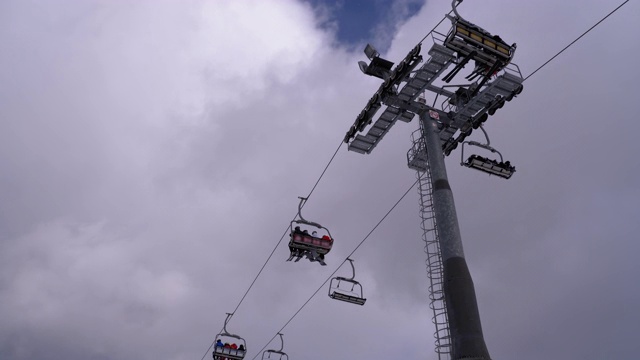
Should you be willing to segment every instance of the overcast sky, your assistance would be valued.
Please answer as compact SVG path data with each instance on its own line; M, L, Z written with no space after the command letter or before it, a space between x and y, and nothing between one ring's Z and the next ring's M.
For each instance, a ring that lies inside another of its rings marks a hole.
M366 42L374 42L389 60L398 61L450 10L450 1L382 0L361 11L345 2L278 0L150 1L56 1L4 0L0 6L0 359L137 359L200 360L222 326L226 312L232 312L296 212L298 196L306 195L367 100L379 86L379 80L362 74L356 66ZM493 359L635 359L640 350L636 328L640 320L639 244L640 220L640 123L637 118L640 5L634 0L526 82L524 92L485 123L493 144L516 166L517 173L507 181L459 166L459 149L446 160L457 207L465 253L475 285L486 342ZM435 359L423 245L419 226L417 190L413 190L353 256L368 302L362 307L328 299L326 286L284 330L284 349L292 359ZM227 328L247 339L250 360L260 350L347 256L415 180L415 172L405 166L410 134L418 127L418 122L396 124L370 156L349 152L343 146L305 208L304 217L329 227L336 240L325 267L307 261L285 262L289 251L284 240ZM467 1L459 8L462 16L518 46L514 61L526 75L618 5L617 1ZM348 276L351 270L344 266L337 274Z

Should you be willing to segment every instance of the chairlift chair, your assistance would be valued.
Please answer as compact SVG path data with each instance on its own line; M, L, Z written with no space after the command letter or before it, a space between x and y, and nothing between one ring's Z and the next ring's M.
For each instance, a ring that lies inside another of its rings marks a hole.
M304 255L312 262L317 261L322 265L326 265L323 260L324 256L331 251L334 240L329 230L318 223L308 221L301 216L301 209L307 198L300 197L301 200L298 209L298 215L299 219L294 219L290 225L290 238L289 247L293 250L297 251L297 255L293 251L287 261L289 261L298 255L297 261ZM316 228L327 234L328 240L321 235L315 236L307 232L299 231L295 228L301 228L297 225Z
M371 44L367 44L364 51L366 55L371 61L368 65L365 61L359 61L358 64L360 69L364 74L384 79L388 78L394 63L385 59L381 58L379 53Z
M503 178L508 179L516 172L515 167L511 165L509 161L504 161L500 152L487 144L483 144L473 141L466 141L462 143L461 156L461 165L467 167L471 168L493 175ZM465 144L472 146L476 146L490 151L496 153L500 156L500 163L496 160L490 159L474 154L469 157L465 162L464 157L464 148Z
M285 353L281 351L273 350L267 350L263 352L262 360L288 360L288 355Z
M462 18L457 11L457 7L461 0L452 0L452 6L455 16L446 15L452 22L452 27L443 44L448 48L457 52L462 57L466 57L470 56L486 70L490 69L499 62L499 67L493 71L499 71L510 63L515 53L516 44L509 45L498 36L494 35L474 24ZM493 74L484 74L490 76Z
M284 352L282 351L283 349L283 334L279 333L278 334L280 337L281 342L281 346L279 350L275 350L269 349L270 350L265 350L262 355L262 360L287 360L289 359L288 355Z
M229 343L233 342L238 344L239 349L235 349L221 346L217 346L217 344L214 344L213 359L217 360L217 359L240 360L244 359L247 351L246 342L243 338L237 335L229 333L226 329L226 325L233 314L227 313L227 317L224 323L223 331L216 336L216 341L219 340L223 343Z
M365 305L366 299L363 295L362 285L354 279L355 277L355 269L352 259L347 258L352 268L352 277L348 278L342 277L335 277L330 280L329 296L333 299L359 305ZM340 288L340 284L345 282L351 285L351 289L346 291L344 287Z

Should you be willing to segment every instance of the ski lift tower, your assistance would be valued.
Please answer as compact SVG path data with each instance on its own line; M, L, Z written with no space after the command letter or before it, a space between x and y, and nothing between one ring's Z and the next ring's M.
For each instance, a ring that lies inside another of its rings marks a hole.
M499 160L473 154L465 161L462 153L461 165L506 179L514 175L515 169L491 144L482 123L521 92L523 77L517 65L511 62L516 48L516 44L508 45L499 37L462 18L456 9L461 1L452 0L453 15L445 15L451 24L449 30L437 26L396 65L380 56L373 46L367 45L365 52L371 63L359 62L359 67L365 74L380 78L383 82L358 116L344 138L350 151L368 155L397 121L409 122L418 115L420 128L412 134L412 146L407 155L408 166L418 172L421 224L427 257L427 270L430 283L429 294L435 329L435 350L440 359L490 359L483 335L473 282L465 259L452 191L448 181L444 158L460 145L474 146L500 155ZM487 143L465 140L478 127L482 130ZM473 64L473 70L467 71L461 85L450 85L468 64ZM422 43L430 38L432 44L425 62L421 53ZM384 107L382 113L375 118L376 113Z

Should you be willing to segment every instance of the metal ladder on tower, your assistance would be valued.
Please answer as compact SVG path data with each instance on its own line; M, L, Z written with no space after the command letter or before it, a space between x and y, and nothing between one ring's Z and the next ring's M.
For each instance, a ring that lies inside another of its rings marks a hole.
M425 243L426 262L429 281L429 306L433 312L432 321L435 327L435 350L439 360L450 360L451 346L451 340L443 287L444 271L440 248L436 221L433 206L431 176L426 155L426 148L420 129L413 132L411 136L413 145L407 154L409 167L417 171L418 182L420 226L423 232L422 238Z

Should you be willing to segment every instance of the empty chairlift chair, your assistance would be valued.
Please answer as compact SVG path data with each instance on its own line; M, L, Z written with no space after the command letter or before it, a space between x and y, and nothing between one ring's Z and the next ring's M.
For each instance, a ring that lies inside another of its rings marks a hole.
M362 72L368 75L372 76L377 77L384 80L389 77L392 68L394 63L385 59L381 58L379 53L371 44L367 44L364 51L366 55L371 61L368 65L365 61L359 61L358 64Z
M262 360L287 360L289 359L288 355L284 352L283 351L283 334L279 333L278 334L280 337L281 342L281 346L279 350L265 350L262 354Z
M223 332L217 335L215 345L214 343L213 359L216 360L224 359L231 360L240 360L244 359L247 350L246 347L246 341L241 337L237 335L229 333L226 329L226 325L233 314L227 313L227 317L224 324Z
M302 197L298 208L298 215L299 219L294 219L290 225L290 239L289 246L291 253L288 262L296 258L296 262L304 256L312 262L318 261L321 265L325 266L324 257L331 250L334 240L328 229L317 223L305 220L301 214L301 209L306 199Z
M329 296L333 299L359 305L364 305L367 299L363 297L362 285L359 282L355 280L355 268L353 264L353 260L348 258L347 260L349 261L352 268L352 277L348 278L340 277L331 278L329 290Z

